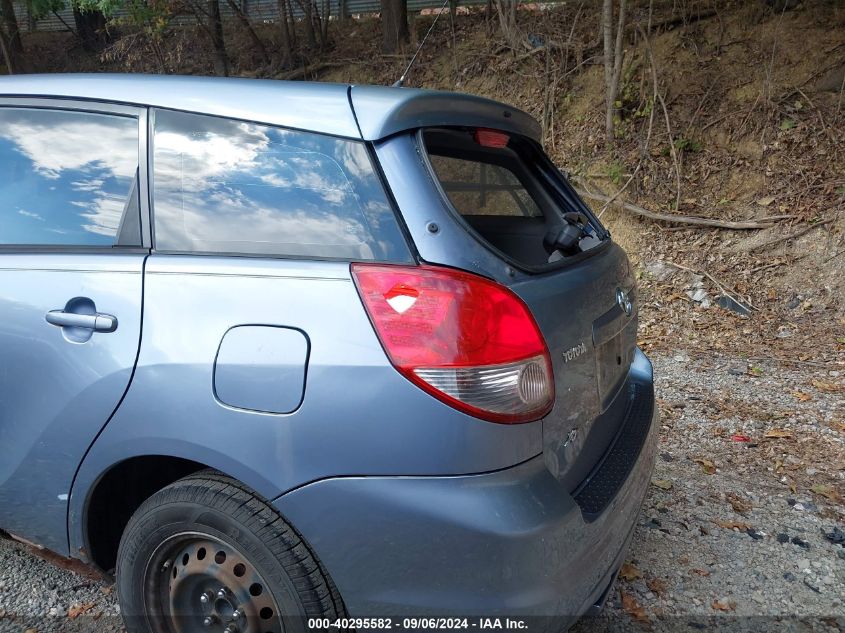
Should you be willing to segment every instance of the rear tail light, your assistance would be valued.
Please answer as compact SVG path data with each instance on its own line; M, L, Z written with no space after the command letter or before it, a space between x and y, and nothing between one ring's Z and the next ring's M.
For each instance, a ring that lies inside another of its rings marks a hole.
M538 327L524 302L506 287L470 273L432 266L400 266L353 263L352 273L365 307L389 359L403 375L423 389L453 407L476 417L495 422L516 423L535 420L547 414L555 400L549 352Z

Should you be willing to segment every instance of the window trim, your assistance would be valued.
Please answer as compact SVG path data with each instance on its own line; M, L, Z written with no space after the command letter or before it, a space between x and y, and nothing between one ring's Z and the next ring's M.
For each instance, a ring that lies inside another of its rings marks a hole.
M93 254L147 252L151 245L149 217L150 213L149 198L148 146L147 131L148 108L140 106L128 106L96 101L87 101L57 97L14 97L2 96L0 100L0 110L7 108L38 110L57 110L83 113L132 117L137 118L138 128L138 174L140 243L116 243L110 246L38 244L0 244L0 254L11 253L35 253L40 252ZM120 226L125 218L121 217ZM118 232L115 239L120 237Z
M306 261L353 263L357 262L377 264L417 264L418 254L388 184L369 142L361 139L314 131L286 127L270 123L216 114L162 107L149 107L147 115L147 170L149 177L147 190L150 222L151 252L171 256L228 257L273 260ZM393 216L409 259L402 262L382 258L364 259L344 257L308 256L284 254L257 253L234 251L194 251L159 249L156 244L155 207L155 125L157 112L173 112L261 126L308 135L316 135L337 140L362 144L374 175L377 179L387 204Z

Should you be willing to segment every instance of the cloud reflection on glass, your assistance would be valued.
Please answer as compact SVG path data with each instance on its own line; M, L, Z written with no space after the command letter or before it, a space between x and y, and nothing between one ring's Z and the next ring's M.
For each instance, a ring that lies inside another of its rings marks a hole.
M154 194L156 246L158 250L386 260L407 260L407 248L363 143L213 117L166 111L155 111Z
M0 177L0 244L111 246L115 240L121 217L132 188L138 165L138 121L132 117L45 109L0 108L0 164L4 165Z

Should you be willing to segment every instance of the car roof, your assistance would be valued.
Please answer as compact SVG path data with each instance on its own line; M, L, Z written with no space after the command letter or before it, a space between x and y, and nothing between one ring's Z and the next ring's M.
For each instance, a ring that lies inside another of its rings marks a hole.
M0 77L0 97L63 98L165 108L227 117L344 137L375 141L400 132L425 126L459 126L490 127L524 135L539 140L540 126L530 115L501 103L466 94L416 89L310 82L187 76L130 74L43 74Z

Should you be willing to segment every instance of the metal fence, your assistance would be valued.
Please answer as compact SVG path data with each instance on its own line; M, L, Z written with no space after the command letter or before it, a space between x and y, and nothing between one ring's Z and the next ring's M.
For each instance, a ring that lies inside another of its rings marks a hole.
M69 7L36 20L30 14L24 1L14 3L20 29L26 32L41 31L45 32L66 30L74 26L73 12ZM250 20L258 22L274 22L278 16L277 0L238 0L238 4L243 12ZM351 15L376 13L380 11L380 0L346 0L347 13ZM444 0L408 0L408 11L416 11L441 7ZM234 16L227 2L221 2L221 12L224 18ZM332 17L339 15L340 0L330 0ZM487 0L460 0L460 5L473 5L484 4ZM192 23L196 18L187 16L177 16L176 23ZM291 2L295 17L302 17L302 11L297 2ZM116 16L126 15L123 11L118 10ZM318 0L317 5L323 6L322 0Z

